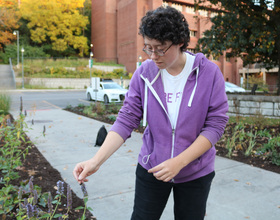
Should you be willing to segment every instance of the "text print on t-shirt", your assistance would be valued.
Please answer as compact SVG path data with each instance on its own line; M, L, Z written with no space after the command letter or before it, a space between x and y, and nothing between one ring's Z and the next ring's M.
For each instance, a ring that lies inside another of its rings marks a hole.
M178 93L173 94L175 93L165 93L165 98L167 103L175 103L179 101L180 101L182 94L182 92L176 92Z

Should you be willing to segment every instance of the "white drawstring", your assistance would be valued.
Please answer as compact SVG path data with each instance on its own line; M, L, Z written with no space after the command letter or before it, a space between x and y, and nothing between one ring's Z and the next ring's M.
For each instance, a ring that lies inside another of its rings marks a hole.
M150 153L149 155L145 155L142 159L143 164L147 164L151 155ZM146 161L145 160L144 162L145 158L147 158Z
M152 85L159 76L160 74L160 70L154 80L150 84L149 80L142 75L140 75L143 80L144 80L145 84L145 92L144 101L143 118L143 127L145 127L147 123L147 110L148 94L148 87L160 104L166 113L168 116L168 114L163 104L160 99L160 98L152 86Z
M192 103L195 93L197 85L199 70L199 68L197 68L196 71L196 82L193 90L190 98L188 103L188 107L191 107Z
M145 84L145 94L144 98L145 96L144 101L144 106L143 121L143 127L145 127L147 123L147 107L148 93L148 87L146 83Z

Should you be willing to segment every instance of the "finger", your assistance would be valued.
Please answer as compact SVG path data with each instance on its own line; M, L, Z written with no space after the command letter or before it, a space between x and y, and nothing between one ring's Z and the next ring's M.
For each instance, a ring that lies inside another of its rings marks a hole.
M76 165L76 166L73 171L74 178L77 180L78 180L78 177L82 171L82 169L78 166L80 165Z
M161 169L159 165L156 166L148 170L149 173L155 173L161 170Z

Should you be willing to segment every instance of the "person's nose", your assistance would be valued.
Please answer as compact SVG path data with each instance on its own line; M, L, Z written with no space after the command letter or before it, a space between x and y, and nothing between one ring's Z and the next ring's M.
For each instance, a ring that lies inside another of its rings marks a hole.
M153 51L151 55L150 56L152 60L154 60L158 58L160 56L155 52Z

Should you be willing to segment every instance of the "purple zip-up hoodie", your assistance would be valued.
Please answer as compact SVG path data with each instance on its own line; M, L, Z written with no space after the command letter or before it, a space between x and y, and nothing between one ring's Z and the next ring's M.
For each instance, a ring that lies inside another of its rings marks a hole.
M214 163L216 151L214 145L221 137L224 131L228 118L226 114L228 109L227 97L225 91L225 84L223 76L218 66L209 60L202 54L198 52L195 56L193 68L184 88L176 126L177 127L173 127L169 119L163 84L161 77L160 71L152 60L146 60L135 72L130 83L129 90L126 95L124 103L114 124L110 130L116 132L125 140L129 138L133 129L137 128L143 117L143 124L148 123L143 135L143 143L138 160L141 166L147 170L169 159L177 156L191 145L200 134L206 137L212 144L212 148L182 169L173 179L173 183L178 183L190 181L206 175L214 171Z

